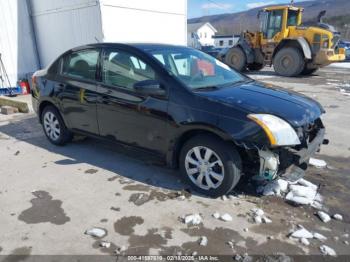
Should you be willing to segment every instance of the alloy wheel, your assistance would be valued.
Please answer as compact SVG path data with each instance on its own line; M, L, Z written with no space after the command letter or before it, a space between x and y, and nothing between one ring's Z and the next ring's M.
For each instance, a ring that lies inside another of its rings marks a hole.
M211 149L207 147L201 146L196 146L187 152L185 159L185 168L188 176L193 183L197 186L204 190L215 189L221 185L224 178L224 166L222 161L218 155Z

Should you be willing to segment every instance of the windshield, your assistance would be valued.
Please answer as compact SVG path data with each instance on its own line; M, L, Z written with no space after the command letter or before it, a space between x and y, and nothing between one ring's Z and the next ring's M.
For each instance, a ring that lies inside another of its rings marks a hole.
M149 51L157 60L161 62L168 71L191 89L207 88L212 87L219 87L247 80L248 78L233 70L228 66L209 55L197 50L188 48L172 48L166 48L158 50Z

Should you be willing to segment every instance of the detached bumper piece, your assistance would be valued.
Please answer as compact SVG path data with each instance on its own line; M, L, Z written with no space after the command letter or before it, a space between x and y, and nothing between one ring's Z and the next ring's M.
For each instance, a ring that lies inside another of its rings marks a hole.
M291 148L286 148L281 150L280 154L280 166L281 176L290 181L295 181L303 177L308 166L308 162L311 156L318 152L322 144L328 144L329 141L326 139L324 139L325 133L325 129L319 129L317 134L311 142L305 147L299 150Z

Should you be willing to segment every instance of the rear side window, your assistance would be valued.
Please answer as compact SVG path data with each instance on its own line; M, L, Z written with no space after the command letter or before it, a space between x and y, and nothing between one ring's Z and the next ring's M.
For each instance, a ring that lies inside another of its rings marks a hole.
M91 80L95 80L97 66L99 54L99 51L95 50L82 50L84 51L79 51L71 53L64 58L62 73L66 75L83 79Z

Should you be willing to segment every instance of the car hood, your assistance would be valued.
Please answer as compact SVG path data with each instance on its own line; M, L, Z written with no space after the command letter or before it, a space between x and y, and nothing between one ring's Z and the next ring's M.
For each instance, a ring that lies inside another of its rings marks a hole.
M299 127L314 121L325 111L318 102L310 98L303 95L286 89L263 83L255 81L250 82L223 88L207 91L201 91L195 92L200 96L224 104L225 108L223 111L218 113L229 116L232 111L228 108L234 108L245 111L248 113L263 113L275 115L285 120L295 127Z

